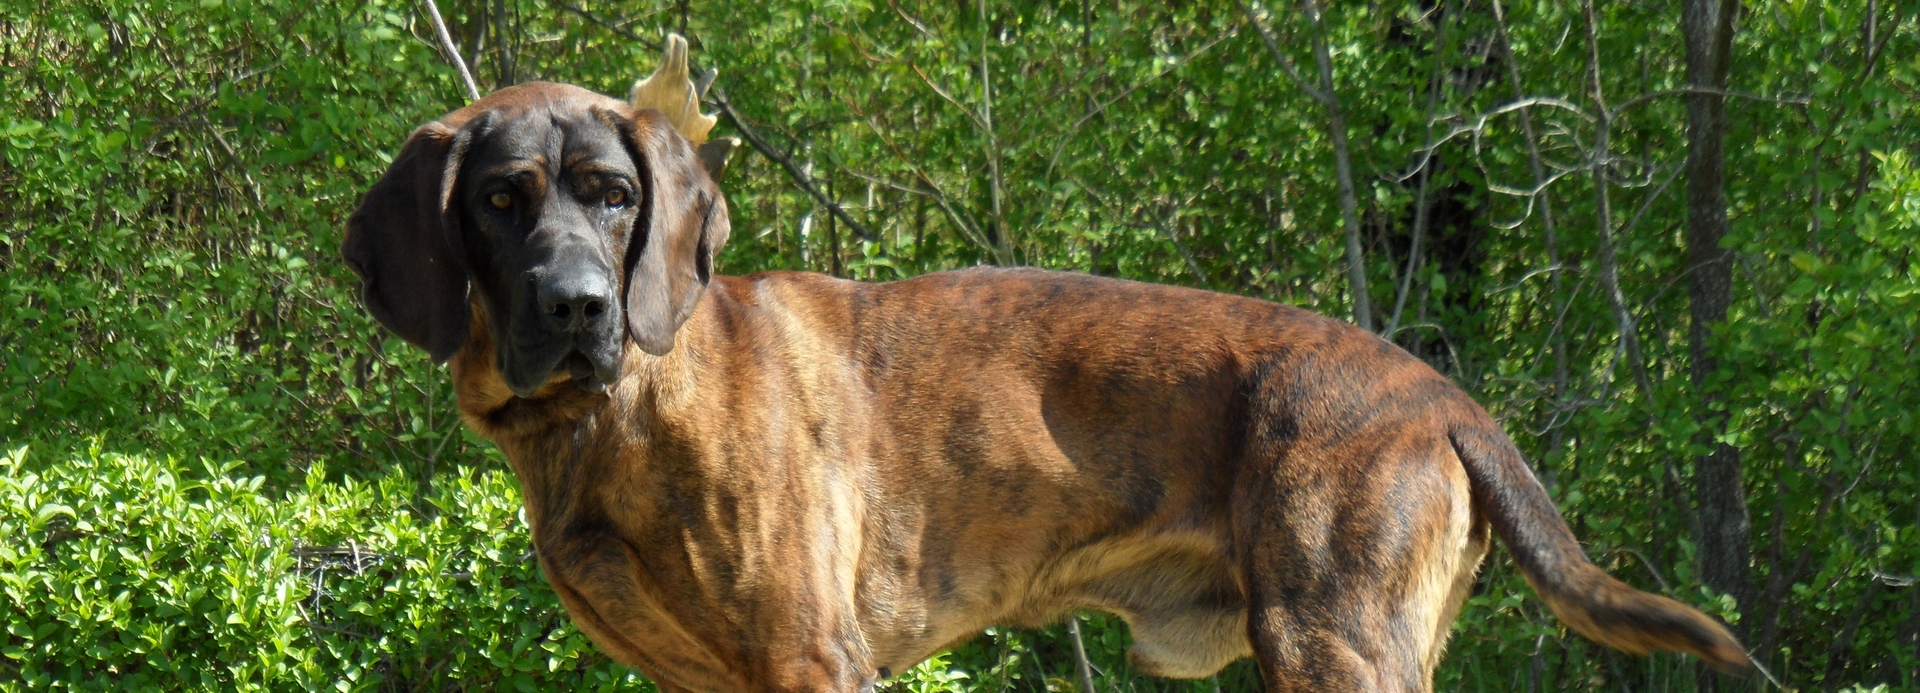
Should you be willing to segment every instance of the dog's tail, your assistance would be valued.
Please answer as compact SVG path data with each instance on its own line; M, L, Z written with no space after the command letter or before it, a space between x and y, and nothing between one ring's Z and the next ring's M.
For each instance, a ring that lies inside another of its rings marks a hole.
M1508 436L1479 406L1470 404L1449 430L1452 444L1468 475L1474 501L1509 548L1527 581L1556 615L1578 633L1608 647L1637 654L1661 650L1691 653L1722 672L1741 675L1750 671L1750 661L1737 639L1720 622L1678 601L1638 590L1606 574L1592 563Z

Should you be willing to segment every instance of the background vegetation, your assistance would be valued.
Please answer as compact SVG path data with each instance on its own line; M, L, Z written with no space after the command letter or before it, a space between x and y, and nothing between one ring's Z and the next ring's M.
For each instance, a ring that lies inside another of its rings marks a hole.
M1920 240L1920 6L1910 0L1734 2L1727 93L1688 92L1683 6L1670 2L1450 0L1396 4L1064 2L452 0L441 5L468 61L490 87L546 78L617 93L650 68L664 30L687 33L730 111L723 134L756 133L725 179L737 234L720 261L729 273L796 267L877 281L981 263L1024 264L1212 288L1300 305L1369 324L1464 384L1505 421L1598 561L1624 579L1726 616L1786 688L1920 690L1920 353L1920 272L1911 256ZM48 0L0 5L0 550L0 690L651 688L595 651L568 622L532 562L515 486L496 452L458 427L446 376L364 316L337 252L341 222L411 128L465 102L419 5L397 0ZM1568 634L1496 551L1455 631L1441 690L1744 690L1773 684L1711 682L1683 658L1615 656ZM1073 690L1073 638L1059 628L994 631L895 680L892 691ZM1701 244L1688 222L1689 99L1725 103L1725 238ZM1124 625L1089 614L1084 639L1101 690L1258 690L1246 662L1197 684L1146 680L1126 667ZM1345 136L1354 204L1344 215L1334 132Z

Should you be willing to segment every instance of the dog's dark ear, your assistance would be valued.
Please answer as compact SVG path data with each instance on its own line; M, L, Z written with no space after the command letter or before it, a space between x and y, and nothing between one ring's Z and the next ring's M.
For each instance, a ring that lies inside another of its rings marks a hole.
M473 128L454 129L436 121L415 130L382 178L367 193L348 221L341 253L361 281L363 302L371 314L383 325L408 342L427 350L436 363L446 361L467 339L470 317L468 302L469 277L461 249L457 210L449 209L449 199Z
M645 190L645 202L628 242L625 261L626 278L625 309L630 337L647 353L663 356L673 348L675 333L692 312L712 277L713 259L730 235L730 222L725 201L691 145L658 111L646 110L634 114L631 120L609 114L628 142Z

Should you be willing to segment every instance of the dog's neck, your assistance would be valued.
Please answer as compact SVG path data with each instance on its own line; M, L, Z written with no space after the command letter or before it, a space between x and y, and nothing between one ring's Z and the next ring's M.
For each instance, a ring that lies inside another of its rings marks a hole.
M543 527L557 521L550 513L578 506L569 500L587 488L616 484L647 486L662 445L672 452L672 441L685 439L687 423L696 415L692 385L709 345L696 337L699 330L683 330L673 351L656 358L629 342L623 351L621 376L602 392L591 393L573 383L567 374L557 374L529 399L514 396L500 373L484 313L476 305L469 340L449 362L462 419L470 429L495 443L507 458L521 486L527 517L539 542Z
M530 398L517 397L509 388L500 372L485 310L475 302L468 341L449 361L458 405L467 427L507 448L515 441L556 435L569 435L580 425L603 414L613 414L624 420L649 424L660 414L691 406L690 397L695 370L700 367L699 345L686 344L693 335L683 333L680 346L664 356L651 356L630 342L623 351L621 376L601 393L591 393L575 384L565 372L556 373Z

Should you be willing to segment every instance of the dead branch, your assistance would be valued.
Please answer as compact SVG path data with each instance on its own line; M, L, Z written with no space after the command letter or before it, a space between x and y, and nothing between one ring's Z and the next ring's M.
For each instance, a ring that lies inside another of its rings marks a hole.
M1250 4L1242 0L1239 5L1285 74L1289 76L1301 90L1323 105L1330 105L1335 102L1330 94L1320 91L1301 74L1291 59L1281 50L1276 39L1258 17Z
M583 9L555 0L554 6L578 16L632 41L651 51L658 51L662 49L659 42L648 39L622 27L601 18Z
M1432 169L1432 148L1422 151L1418 168L1419 182L1415 202L1415 216L1405 270L1401 278L1386 330L1390 334L1397 331L1412 286L1413 278L1420 266L1421 246L1431 217L1428 202ZM1436 112L1439 106L1444 74L1447 65L1445 41L1450 23L1442 23L1437 31L1433 71L1429 81L1426 139L1431 139ZM1451 18L1453 12L1449 11L1446 16Z
M1072 641L1080 684L1084 693L1096 693L1091 664L1084 645L1078 615L1068 617L1068 630Z
M448 30L434 0L423 0L448 60L457 68L469 95L470 101L478 101L480 96L477 86L458 48Z
M1180 59L1172 60L1166 68L1155 74L1129 86L1119 94L1090 108L1068 128L1057 140L1054 151L1049 161L1045 178L1049 180L1068 141L1087 121L1103 112L1112 105L1126 98L1139 89L1187 65L1225 39L1237 35L1238 29L1237 25Z
M1281 67L1304 91L1324 105L1328 116L1328 131L1334 152L1337 185L1345 235L1346 265L1352 302L1352 313L1355 324L1371 333L1375 329L1362 247L1344 113L1334 85L1330 52L1321 10L1316 0L1301 0L1302 8L1313 27L1312 43L1318 72L1318 87L1311 87L1278 46L1249 4L1242 3L1243 11L1258 31Z
M889 151L918 178L925 187L921 188L901 184L849 170L850 174L865 180L933 200L956 228L971 242L991 254L994 250L993 246L972 221L958 213L943 190L912 158L907 156L885 132L870 114L863 113L857 105L843 95L841 99L853 113L860 116L862 120Z
M1619 340L1640 393L1651 402L1653 395L1652 386L1638 342L1634 318L1628 309L1619 282L1619 273L1615 238L1611 221L1611 212L1607 178L1605 172L1612 110L1607 108L1602 87L1597 39L1597 29L1592 0L1587 0L1581 4L1585 17L1591 81L1596 112L1601 114L1596 130L1596 138L1590 158L1590 169L1595 189L1597 226L1600 232L1600 257L1602 264L1602 282L1619 331Z
M712 89L713 103L727 119L760 154L781 165L796 185L829 210L832 215L850 228L864 241L879 241L878 236L818 188L811 176L796 164L791 157L780 151L768 142L743 118L739 116L732 106L724 90Z

